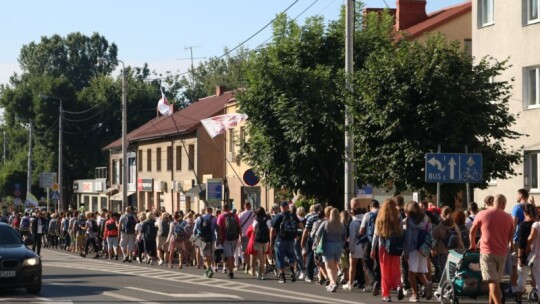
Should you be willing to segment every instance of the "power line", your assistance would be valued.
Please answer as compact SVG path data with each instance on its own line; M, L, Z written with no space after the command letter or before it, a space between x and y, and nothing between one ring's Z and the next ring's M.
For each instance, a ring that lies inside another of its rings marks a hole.
M100 104L96 104L95 106L89 109L77 112L70 111L64 110L63 109L63 113L74 114L74 115L87 113L88 112L98 107L99 105L100 107Z
M63 119L70 122L82 122L87 121L94 118L98 116L110 108L112 103L109 103L109 105L104 107L102 110L89 117L82 119L69 119L65 117Z
M40 131L35 129L33 130L35 133L43 135L49 133L47 132L51 131L51 129L57 125L59 118L58 118L48 127L44 131Z

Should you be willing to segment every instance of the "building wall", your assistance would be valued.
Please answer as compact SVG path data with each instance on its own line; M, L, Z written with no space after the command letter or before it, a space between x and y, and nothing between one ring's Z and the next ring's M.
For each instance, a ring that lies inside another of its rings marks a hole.
M521 150L522 154L528 151L540 150L540 135L537 131L540 126L540 108L530 109L525 108L523 89L524 81L523 72L525 67L540 65L540 23L524 25L523 18L523 1L515 0L494 0L494 25L478 28L478 2L473 0L473 20L472 24L473 56L478 60L486 56L491 56L501 61L508 59L508 63L512 66L496 79L508 81L514 77L512 94L509 104L509 109L512 114L519 115L517 123L512 130L528 135L512 141L507 141L507 145ZM514 167L518 175L504 180L499 179L485 190L476 190L474 199L481 203L486 195L504 194L511 203L507 205L507 211L513 207L517 190L526 186L524 176L524 163ZM531 191L538 201L540 197L540 191Z
M243 187L246 187L250 190L259 194L259 198L256 200L260 202L260 206L254 206L257 207L262 206L265 210L269 210L277 201L275 197L274 189L264 186L262 181L253 187L250 187L243 182L243 174L252 167L245 161L238 157L240 151L239 142L241 140L241 130L245 127L245 123L240 123L231 133L230 129L223 137L225 146L226 155L230 163L226 163L226 169L225 174L229 189L229 199L234 200L234 208L240 210L244 202L249 199L246 195ZM237 113L238 105L234 100L226 106L226 113L229 114ZM247 133L244 132L244 140L248 140ZM233 135L233 144L231 148L231 135Z
M464 42L467 38L469 41L472 37L472 12L467 12L469 13L464 14L433 29L416 38L412 39L414 40L422 42L426 41L430 34L439 32L445 35L449 41L459 41L463 50L464 46Z

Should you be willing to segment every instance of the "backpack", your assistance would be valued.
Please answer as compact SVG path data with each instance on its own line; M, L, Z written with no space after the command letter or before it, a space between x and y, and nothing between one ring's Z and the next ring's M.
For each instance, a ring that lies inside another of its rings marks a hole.
M233 214L228 213L230 214L225 215L225 234L226 240L231 241L237 240L240 234L240 228L236 219Z
M375 225L376 219L378 215L378 211L374 211L376 212L370 212L371 216L368 221L366 227L366 231L365 235L362 235L359 240L359 243L372 243L375 229Z
M99 228L96 221L95 220L91 220L92 230L92 232L97 233L99 232Z
M403 252L404 246L404 236L402 235L403 236L398 236L386 238L385 241L385 248L389 255L396 256L401 256Z
M266 218L260 218L256 220L258 224L255 233L255 242L260 243L268 243L270 239L269 236L269 231L268 227L266 223Z
M136 222L135 218L132 214L128 214L126 224L123 230L123 232L130 234L134 234L135 232L135 228Z
M283 219L280 225L280 230L279 234L281 238L285 239L290 240L294 239L297 234L297 225L292 215L287 213L283 214Z
M201 219L200 230L198 234L202 241L207 242L211 242L212 240L212 220L213 216L209 216Z
M430 232L430 222L426 223L425 227L423 228L418 227L418 238L416 250L417 250L424 256L428 256L431 249L432 249L433 245L433 241L432 236Z
M113 221L106 223L105 228L108 231L113 231L117 229L117 225L115 221Z
M23 217L21 220L20 226L20 230L23 231L29 231L30 227L30 219L27 217Z
M58 222L56 220L54 221L50 221L49 226L49 230L48 230L50 234L55 235L57 231L58 226Z
M62 221L62 230L63 232L67 232L69 228L69 220L66 218L65 217Z
M192 233L193 227L188 222L184 221L181 222L175 225L174 231L175 239L178 241L184 241L189 239Z
M458 239L458 235L454 227L447 229L447 230L444 237L444 244L447 248L448 249L453 249L457 248L459 244Z
M155 227L155 221L147 221L146 224L146 228L144 232L144 235L147 240L153 240L156 238L157 234L157 227Z
M167 237L169 233L170 227L170 225L169 221L162 221L161 227L162 225L162 231L160 235L162 237Z

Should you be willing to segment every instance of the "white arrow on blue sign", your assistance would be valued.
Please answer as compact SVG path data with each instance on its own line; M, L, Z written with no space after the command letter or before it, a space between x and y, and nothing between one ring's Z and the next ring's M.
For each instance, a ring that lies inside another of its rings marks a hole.
M482 155L480 154L439 153L426 153L425 172L425 181L432 183L479 183L482 179Z

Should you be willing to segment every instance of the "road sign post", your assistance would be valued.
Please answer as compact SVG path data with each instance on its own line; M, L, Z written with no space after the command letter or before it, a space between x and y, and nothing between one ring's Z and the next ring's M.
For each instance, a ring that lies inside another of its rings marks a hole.
M425 161L425 181L429 183L478 183L482 181L482 155L480 154L439 153L427 153Z

